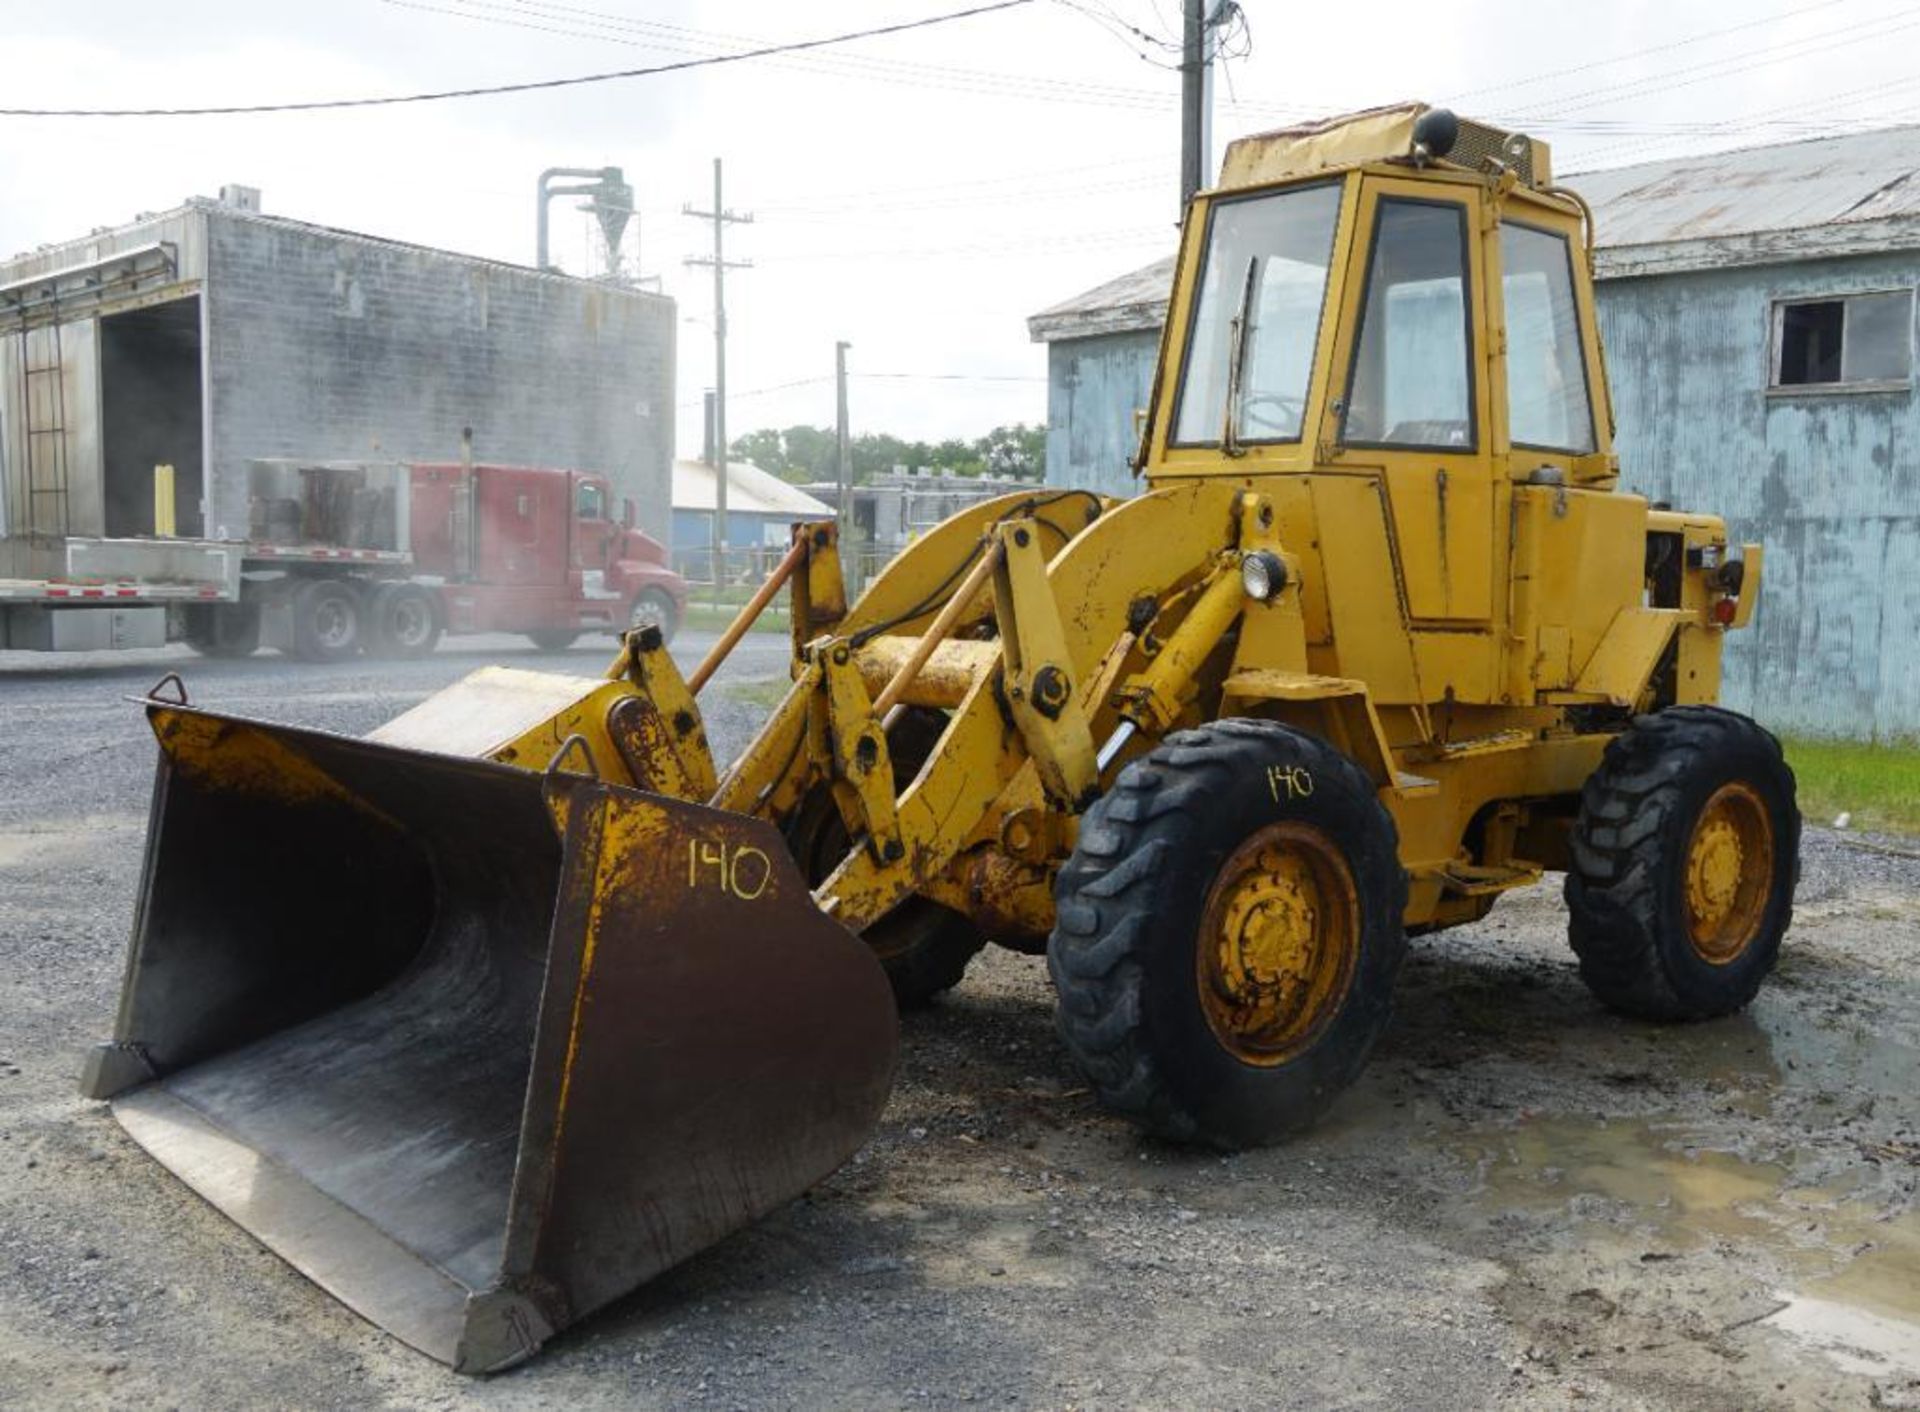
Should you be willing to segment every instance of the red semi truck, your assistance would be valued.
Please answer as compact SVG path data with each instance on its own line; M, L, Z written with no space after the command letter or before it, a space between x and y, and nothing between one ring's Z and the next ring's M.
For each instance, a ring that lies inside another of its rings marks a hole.
M625 500L616 520L606 477L572 470L461 463L325 462L262 459L249 464L249 532L236 601L190 604L182 610L186 642L208 656L244 656L265 644L306 660L335 662L363 651L375 656L412 657L431 651L443 633L516 632L552 651L587 632L609 633L653 623L671 638L686 605L686 582L668 567L665 547L634 527L633 503Z

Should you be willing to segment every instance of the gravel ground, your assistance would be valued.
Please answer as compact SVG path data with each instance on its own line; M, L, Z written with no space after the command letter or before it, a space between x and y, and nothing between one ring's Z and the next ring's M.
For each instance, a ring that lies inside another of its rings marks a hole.
M135 894L153 747L129 695L177 667L204 704L347 732L362 732L485 661L594 672L598 648L543 655L502 637L466 640L422 663L300 667L275 657L212 664L170 651L83 659L0 655L0 1406L59 1406L608 1406L1809 1407L1920 1406L1920 1090L1914 1082L1920 1046L1920 846L1810 831L1796 924L1778 975L1746 1016L1666 1029L1611 1018L1589 1000L1570 961L1556 886L1507 899L1481 924L1415 943L1395 1021L1369 1072L1317 1131L1283 1148L1223 1159L1144 1142L1094 1107L1054 1040L1043 964L991 949L946 1003L906 1020L904 1071L880 1129L856 1160L802 1199L558 1338L530 1365L488 1381L458 1378L362 1324L165 1174L73 1087L86 1046L108 1034ZM780 637L751 638L713 689L709 726L723 752L742 744L783 664ZM712 640L685 634L686 661Z

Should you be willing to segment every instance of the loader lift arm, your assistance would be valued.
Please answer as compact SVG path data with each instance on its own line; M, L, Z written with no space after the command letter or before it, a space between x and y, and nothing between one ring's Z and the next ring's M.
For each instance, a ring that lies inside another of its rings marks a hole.
M953 870L964 854L1006 852L1009 820L1051 819L1056 844L1120 762L1192 710L1203 670L1248 603L1239 572L1243 553L1280 553L1272 516L1228 487L1199 485L1159 491L1118 506L1083 492L1003 497L949 522L900 557L833 631L797 647L794 685L755 739L705 798L710 807L784 823L814 789L829 788L853 846L814 894L823 910L858 932L916 892L956 900L967 884ZM952 713L925 769L896 797L886 735L890 716L908 702L936 705ZM679 701L672 665L659 646L637 635L615 666L641 690ZM1024 863L1027 925L1045 930L1046 851L1018 838L995 872L1004 885L1012 862ZM824 575L811 569L815 555L833 546L832 534L796 526L793 548L773 577L819 595ZM772 595L763 590L723 636L716 654L733 645ZM712 655L691 680L703 685L718 664ZM697 767L674 772L688 787L703 778ZM796 621L807 602L796 590Z

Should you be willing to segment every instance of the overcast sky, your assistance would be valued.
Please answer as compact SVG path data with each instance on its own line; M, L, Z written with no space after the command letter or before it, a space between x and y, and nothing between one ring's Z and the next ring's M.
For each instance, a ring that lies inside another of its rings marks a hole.
M698 451L700 390L711 383L710 275L681 266L710 236L680 208L711 204L711 158L726 159L726 204L757 219L731 229L729 254L755 262L729 279L731 431L833 419L833 341L852 341L854 429L923 437L976 436L998 422L1045 420L1044 350L1027 340L1026 315L1170 251L1177 211L1178 79L1162 41L1177 39L1177 0L1035 0L1020 8L815 53L549 92L357 111L176 119L0 119L0 255L84 233L234 182L260 186L269 212L531 264L537 173L546 166L622 166L638 195L638 265L680 301L680 446ZM1244 0L1249 53L1224 64L1217 87L1215 142L1298 118L1417 96L1550 139L1560 172L1920 118L1920 5L1892 0L1457 0L1445 5L1365 0L1333 5ZM1 107L166 106L340 98L521 81L648 65L943 13L968 0L734 0L334 0L318 5L249 0L0 0ZM562 266L585 274L602 268L587 217L557 201L553 243Z

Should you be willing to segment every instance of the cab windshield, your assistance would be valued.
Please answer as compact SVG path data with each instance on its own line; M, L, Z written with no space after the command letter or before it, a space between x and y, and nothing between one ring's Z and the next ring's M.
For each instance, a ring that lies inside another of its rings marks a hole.
M1340 184L1330 183L1274 194L1214 203L1172 437L1176 445L1213 445L1224 440L1253 443L1299 441L1340 201ZM1229 390L1236 354L1239 362L1238 388Z

